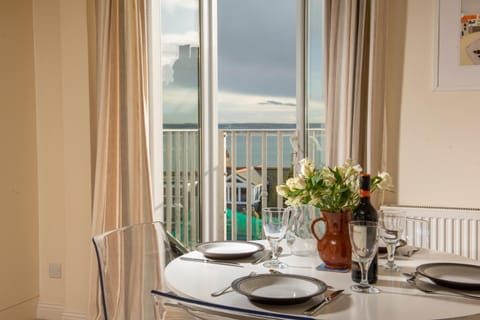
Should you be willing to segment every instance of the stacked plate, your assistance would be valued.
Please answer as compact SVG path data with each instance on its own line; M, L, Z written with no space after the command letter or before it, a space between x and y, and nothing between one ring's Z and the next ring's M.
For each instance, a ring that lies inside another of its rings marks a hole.
M215 242L208 242L200 244L195 248L205 256L205 257L213 259L239 259L248 257L260 251L264 250L264 246L258 243L245 241L219 241Z
M480 266L467 264L449 263L430 263L418 266L416 270L418 274L428 278L438 285L453 289L464 290L480 290Z

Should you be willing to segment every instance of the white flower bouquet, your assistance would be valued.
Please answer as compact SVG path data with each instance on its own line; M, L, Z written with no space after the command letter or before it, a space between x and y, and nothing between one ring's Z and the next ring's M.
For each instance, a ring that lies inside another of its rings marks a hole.
M308 159L304 159L300 161L300 173L295 177L289 178L285 184L278 185L276 189L278 194L287 199L285 204L293 206L298 206L304 204L312 205L323 211L336 212L342 212L348 210L353 210L357 205L360 199L359 190L359 177L363 170L361 166L350 160L346 162L341 166L335 167L325 167L321 169L316 168L312 161ZM392 179L388 172L382 172L375 176L371 176L371 191L380 190L392 190Z

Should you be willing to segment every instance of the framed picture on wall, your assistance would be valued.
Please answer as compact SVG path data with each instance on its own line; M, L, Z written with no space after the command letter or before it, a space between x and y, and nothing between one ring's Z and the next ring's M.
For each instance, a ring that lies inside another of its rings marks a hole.
M434 88L437 90L480 90L480 0L437 0L436 34L435 55L435 65Z

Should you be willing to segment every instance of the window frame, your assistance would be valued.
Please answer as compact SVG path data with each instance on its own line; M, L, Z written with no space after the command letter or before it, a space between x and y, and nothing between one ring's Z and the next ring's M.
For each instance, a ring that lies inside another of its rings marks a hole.
M216 190L225 190L224 179L225 164L219 162L219 156L221 149L218 132L217 102L218 84L218 68L217 23L218 19L217 10L217 0L200 0L200 79L199 84L201 117L200 121L201 125L201 162L200 166L202 170L200 217L202 234L201 235L202 241L214 241L223 239L223 215L217 214L225 209L225 195ZM296 129L298 140L299 153L294 161L303 158L305 153L306 114L307 106L305 87L306 77L305 71L307 58L306 44L307 38L307 9L306 0L296 0L297 30L296 57L296 98L297 102Z
M199 66L199 86L200 162L200 203L199 212L201 241L214 241L223 239L224 215L218 214L223 211L226 203L225 178L224 173L226 164L221 162L219 155L224 153L223 145L219 136L217 109L218 77L217 24L217 0L199 0L199 33L200 43ZM150 120L148 125L152 180L152 187L154 210L154 220L164 220L163 204L163 133L162 94L161 41L159 34L161 34L161 5L159 1L149 0L148 5L148 47L150 68L149 79ZM297 9L296 78L296 99L297 103L296 126L296 131L298 139L298 153L294 161L303 158L305 154L307 114L306 83L307 39L308 0L295 0Z

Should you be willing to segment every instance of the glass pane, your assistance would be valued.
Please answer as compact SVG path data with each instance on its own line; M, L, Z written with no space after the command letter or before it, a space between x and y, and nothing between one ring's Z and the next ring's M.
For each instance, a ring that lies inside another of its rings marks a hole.
M227 126L237 128L252 128L281 127L295 124L296 90L296 0L218 0L218 86L219 122L221 126Z
M323 16L324 12L323 8L324 4L324 0L311 0L307 2L307 10L308 14L307 18L306 68L305 72L306 76L306 103L307 125L306 131L307 137L307 156L313 160L319 166L323 166L325 162L325 154L324 150L325 142L325 84L325 76L324 53L323 47L324 41L323 23L324 19Z
M226 187L230 188L233 175L237 182L236 189L243 188L235 202L227 198L227 239L261 239L261 219L259 219L262 206L271 206L282 205L282 200L278 198L275 189L278 179L285 180L291 165L296 124L296 62L297 0L218 0L218 107L219 130L224 133L226 153ZM235 226L231 226L235 219Z
M199 96L198 80L199 74L199 0L162 0L161 4L162 16L162 31L161 35L162 57L162 90L164 145L164 195L165 217L167 229L184 244L191 247L199 241L199 161Z

